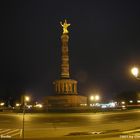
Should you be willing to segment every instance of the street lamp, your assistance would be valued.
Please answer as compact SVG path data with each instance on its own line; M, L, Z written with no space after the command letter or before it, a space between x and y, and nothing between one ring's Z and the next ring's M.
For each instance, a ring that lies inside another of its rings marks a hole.
M6 103L2 102L1 101L0 106L4 106L5 104Z
M22 105L20 103L16 103L15 106L17 108L18 108Z
M43 105L41 104L36 104L35 107L38 108L43 108Z
M137 100L137 103L140 103L140 100Z
M100 100L100 96L98 95L91 95L89 99L90 99L90 104L91 102L90 107L92 105L93 106L96 102ZM94 103L94 104L93 105L93 103Z
M23 140L24 138L24 125L25 115L25 111L26 103L30 101L30 97L28 96L23 96L23 123L22 136Z
M94 100L94 96L90 96L90 100L93 101Z
M131 101L130 99L129 103L133 103L132 99Z
M97 96L96 94L95 99L97 102L100 98L100 96L98 95Z
M25 96L25 102L29 102L30 99L29 96Z
M133 67L131 70L132 75L136 78L139 79L139 76L138 78L139 74L139 68L137 67Z
M125 104L125 101L122 101L121 104Z
M138 80L140 80L139 68L137 67L133 67L131 70L132 75ZM137 100L137 103L140 103L140 100ZM130 102L133 103L133 101ZM139 95L138 96L139 98Z

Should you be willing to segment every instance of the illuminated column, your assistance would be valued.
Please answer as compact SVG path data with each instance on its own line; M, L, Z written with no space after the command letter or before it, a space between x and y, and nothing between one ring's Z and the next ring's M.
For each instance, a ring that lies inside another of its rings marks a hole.
M61 64L60 79L55 81L54 80L55 90L56 94L62 95L66 94L64 95L69 94L67 95L71 94L74 95L72 94L77 94L77 81L75 80L70 79L69 64L69 59L68 48L69 34L68 36L69 31L67 30L68 26L70 26L70 24L68 24L66 20L65 20L63 24L62 23L61 21L60 23L63 28L63 34L61 36L61 45L62 43L61 48Z
M61 37L62 45L62 52L61 56L62 54L61 67L61 78L69 78L70 77L69 72L69 61L68 48L68 44L69 36L67 34L63 34Z
M73 91L75 94L75 83L73 83Z
M69 62L68 47L68 42L69 38L68 34L69 32L67 28L71 25L69 24L68 24L66 20L65 20L63 24L62 23L61 21L60 23L63 28L63 33L61 37L62 47L62 54L61 69L61 76L62 80L64 78L69 78L70 77L69 72Z
M70 92L72 92L72 83L70 83Z
M60 83L58 83L58 93L60 93Z
M58 92L58 85L56 83L55 88L55 92Z
M68 91L68 87L66 82L65 84L66 94Z
M75 93L77 93L77 84L75 82Z
M64 90L64 83L61 83L62 89L61 91L63 94Z

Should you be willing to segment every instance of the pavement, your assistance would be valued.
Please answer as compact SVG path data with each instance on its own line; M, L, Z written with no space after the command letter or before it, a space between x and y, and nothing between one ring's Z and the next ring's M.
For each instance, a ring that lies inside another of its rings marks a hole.
M40 139L55 140L53 139L62 140L93 140L97 139L110 140L117 140L134 139L139 140L140 138L140 110L131 110L129 111L110 112L94 113L35 113L31 114L29 113L25 114L25 138L28 139ZM12 138L22 138L22 133L21 135L23 124L23 115L20 113L1 113L0 116L0 133L1 139L5 139L4 136L8 136ZM1 133L4 132L6 133Z
M21 138L22 136L22 129L0 129L0 137L1 139L4 138L2 139L7 138Z

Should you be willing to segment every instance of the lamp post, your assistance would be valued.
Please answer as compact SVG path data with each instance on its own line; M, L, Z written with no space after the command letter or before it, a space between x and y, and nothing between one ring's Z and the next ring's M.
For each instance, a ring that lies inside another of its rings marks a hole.
M6 103L2 102L1 101L0 106L4 106L5 104Z
M140 80L139 73L139 68L138 67L134 67L131 69L131 73L136 79Z
M5 102L4 104L4 102L0 102L0 107L3 111L4 109Z
M99 101L100 100L100 96L98 95L95 96L95 101Z
M94 103L100 100L100 96L98 95L91 95L90 98L90 103L93 102L91 103L95 102Z
M140 80L139 68L137 67L133 67L131 70L132 75L138 80ZM138 100L137 99L137 103L140 103L140 100ZM131 103L133 103L133 101L128 101ZM140 98L138 94L138 99Z
M24 127L25 115L26 103L29 102L30 98L27 96L23 96L23 121L22 125L23 123L22 130L22 137L24 140Z

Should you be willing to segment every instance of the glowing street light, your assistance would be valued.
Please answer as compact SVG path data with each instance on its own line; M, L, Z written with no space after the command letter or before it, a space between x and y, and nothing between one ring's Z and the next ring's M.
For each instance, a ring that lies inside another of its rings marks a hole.
M140 103L140 100L137 100L137 103Z
M100 96L98 95L94 95L96 96L90 96L90 100L92 101L96 101L100 100Z
M133 103L133 101L131 100L128 102Z
M4 106L5 104L6 103L2 102L1 101L0 106Z
M16 102L16 107L18 107L22 104L17 103Z
M25 96L24 98L24 102L29 102L30 101L30 97L29 96Z
M97 96L96 94L95 99L97 102L100 98L100 96L98 95Z
M42 104L36 104L35 107L40 108L44 107L43 106Z
M139 69L137 67L133 67L131 70L132 75L137 78L139 74Z
M89 97L90 101L89 103L91 103L88 105L92 106L95 106L98 100L99 101L100 100L100 96L98 95L93 95Z
M24 126L25 114L25 108L26 102L29 102L30 101L30 97L28 96L23 96L23 124L22 128L23 126L22 131L22 137L24 140Z
M123 102L122 100L121 104L125 104L124 100Z
M94 100L94 96L90 96L90 100L93 101Z

